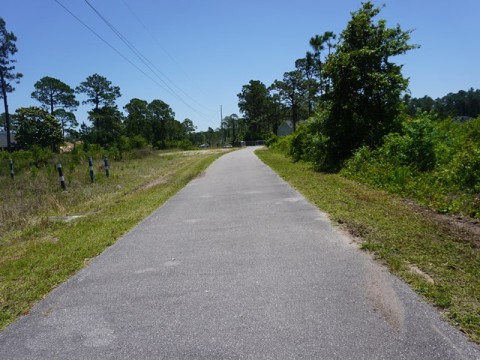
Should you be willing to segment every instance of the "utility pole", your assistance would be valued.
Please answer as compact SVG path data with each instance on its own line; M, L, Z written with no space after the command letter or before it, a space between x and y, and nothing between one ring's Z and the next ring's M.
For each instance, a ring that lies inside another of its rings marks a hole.
M220 106L220 124L220 134L222 146L224 141L224 137L223 122L223 109L221 104Z

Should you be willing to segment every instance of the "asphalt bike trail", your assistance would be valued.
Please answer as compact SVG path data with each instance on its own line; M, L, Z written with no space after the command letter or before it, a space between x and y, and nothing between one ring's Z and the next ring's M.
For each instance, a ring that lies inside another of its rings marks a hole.
M131 231L33 308L31 312L0 333L0 359L9 359L343 359L480 359L479 348L466 340L462 334L442 320L438 312L364 252L345 234L331 225L326 215L313 206L256 157L252 147L225 154L213 163L202 176L194 180Z

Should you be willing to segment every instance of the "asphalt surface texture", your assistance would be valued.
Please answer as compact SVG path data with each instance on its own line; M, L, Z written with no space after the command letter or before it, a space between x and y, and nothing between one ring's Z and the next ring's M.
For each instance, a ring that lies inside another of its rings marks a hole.
M442 320L437 310L423 301L404 284L357 247L348 236L331 225L326 215L308 202L254 155L255 148L247 148L224 155L210 166L204 175L196 179L78 273L33 308L31 312L0 333L0 359L332 359L480 359L479 347L471 343L458 331Z

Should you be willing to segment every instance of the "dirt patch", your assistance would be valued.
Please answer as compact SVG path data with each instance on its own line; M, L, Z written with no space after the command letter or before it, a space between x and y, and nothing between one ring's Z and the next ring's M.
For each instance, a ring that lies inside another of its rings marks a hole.
M434 220L448 235L450 235L459 241L470 243L475 250L480 249L480 220L464 217L441 214L429 208L417 204L411 200L403 200L403 202L407 204L415 211L430 219Z
M423 278L429 283L433 284L434 282L434 280L427 274L421 270L416 266L412 264L407 264L408 267L411 272L422 277Z
M385 273L383 267L373 262L365 262L365 294L373 306L392 328L398 331L404 331L405 311L402 301L399 299L391 281Z
M218 149L197 150L182 151L178 151L161 153L157 156L164 157L175 155L188 156L192 156L202 154L210 155L209 154L225 153L231 151L231 149L225 148L220 148Z
M148 183L143 185L136 189L135 190L135 191L139 191L146 190L158 185L166 183L168 179L168 177L167 175L163 175L159 177Z

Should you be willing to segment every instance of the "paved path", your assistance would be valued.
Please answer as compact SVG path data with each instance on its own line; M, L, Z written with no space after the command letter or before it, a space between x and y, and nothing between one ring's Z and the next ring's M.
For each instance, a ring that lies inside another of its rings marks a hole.
M332 228L327 218L256 158L251 147L224 156L214 163L202 177L195 180L128 234L34 308L32 312L0 334L0 359L339 359L480 359L480 351L458 332L440 320L437 312L417 298L407 286L392 276L351 243L348 238Z

